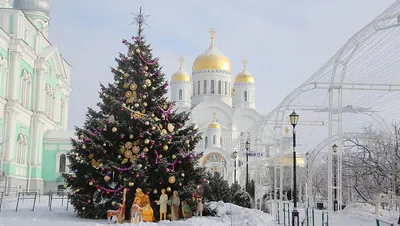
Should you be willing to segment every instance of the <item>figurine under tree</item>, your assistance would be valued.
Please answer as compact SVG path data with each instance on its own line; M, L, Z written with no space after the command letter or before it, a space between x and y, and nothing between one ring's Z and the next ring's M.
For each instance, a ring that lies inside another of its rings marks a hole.
M127 49L126 54L120 53L116 59L117 67L111 69L115 82L106 86L101 85L100 97L102 101L97 104L100 110L88 109L87 118L82 128L76 128L77 139L72 140L73 147L68 156L73 173L64 175L67 182L66 186L72 190L71 203L75 208L79 216L87 218L105 218L107 210L113 208L112 201L121 203L123 191L126 187L126 213L131 213L130 209L133 203L136 189L140 188L143 193L148 196L152 209L157 208L155 201L163 188L169 194L173 191L181 191L182 199L191 199L194 194L187 191L195 191L196 185L206 182L204 168L198 166L198 161L201 155L195 153L194 149L201 137L194 124L185 123L189 120L189 112L176 113L172 109L174 104L169 102L166 96L168 85L161 70L158 59L153 57L150 46L146 44L143 34L145 16L140 12L135 18L138 28L137 36L132 37L132 41L122 40Z

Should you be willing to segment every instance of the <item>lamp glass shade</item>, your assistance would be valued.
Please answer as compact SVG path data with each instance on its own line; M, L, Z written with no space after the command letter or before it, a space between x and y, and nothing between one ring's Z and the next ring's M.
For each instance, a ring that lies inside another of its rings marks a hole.
M336 153L338 146L335 144L333 144L332 148L333 152L335 152Z
M296 126L298 122L299 116L294 110L289 116L290 118L290 122L292 126Z
M245 144L245 149L248 150L249 148L249 141L247 140Z
M236 152L235 150L233 153L234 158L237 158L238 154L237 150Z

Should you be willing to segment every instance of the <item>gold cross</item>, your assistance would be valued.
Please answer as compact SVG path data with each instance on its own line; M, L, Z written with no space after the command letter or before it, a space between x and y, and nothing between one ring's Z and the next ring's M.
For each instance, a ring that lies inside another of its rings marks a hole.
M216 114L217 113L213 112L213 122L216 122Z
M184 68L183 67L183 62L185 61L183 57L182 56L178 59L180 63L180 69Z
M211 45L214 45L214 42L216 30L213 28L208 32L211 34Z
M245 69L246 69L248 61L245 59L242 61L244 68Z

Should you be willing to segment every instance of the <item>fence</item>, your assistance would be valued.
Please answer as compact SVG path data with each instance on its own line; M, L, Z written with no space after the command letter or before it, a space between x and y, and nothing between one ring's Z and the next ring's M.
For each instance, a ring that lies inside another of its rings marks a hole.
M376 226L393 226L396 224L380 219L376 218Z
M306 208L305 211L305 220L306 226L315 226L315 212L314 208Z
M1 211L3 201L4 193L5 192L0 192L0 213Z
M284 202L283 205L283 214L284 222L284 226L290 226L291 224L290 207L290 202Z
M329 220L329 216L327 211L323 211L322 214L322 226L328 226Z
M66 200L66 210L68 210L69 201L70 201L69 193L64 191L49 191L49 198L48 203L49 211L52 211L52 201L55 200L61 200L61 206L64 206L64 200Z

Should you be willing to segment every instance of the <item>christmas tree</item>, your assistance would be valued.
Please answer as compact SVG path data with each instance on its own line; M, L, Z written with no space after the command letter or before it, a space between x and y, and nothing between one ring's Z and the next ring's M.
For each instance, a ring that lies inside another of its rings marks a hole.
M88 109L87 118L82 128L76 128L77 139L72 140L73 147L68 156L73 173L63 175L66 179L66 185L71 191L71 203L75 208L79 216L87 218L104 218L108 209L112 208L112 201L120 202L123 190L127 188L127 208L130 208L136 188L141 188L150 198L153 208L157 208L153 201L160 199L161 189L166 189L168 195L172 196L172 191L178 191L181 199L192 199L196 188L199 184L206 182L204 168L198 166L198 161L202 155L194 153L194 149L201 137L195 125L187 123L190 118L187 112L178 113L173 110L173 103L169 102L166 96L168 85L161 70L158 59L152 56L150 45L146 44L143 34L145 16L140 12L135 18L138 25L138 31L136 36L132 37L132 41L123 40L122 42L127 48L127 54L120 53L116 61L118 66L111 69L115 82L106 86L101 85L100 95L102 102L97 104L100 110Z

